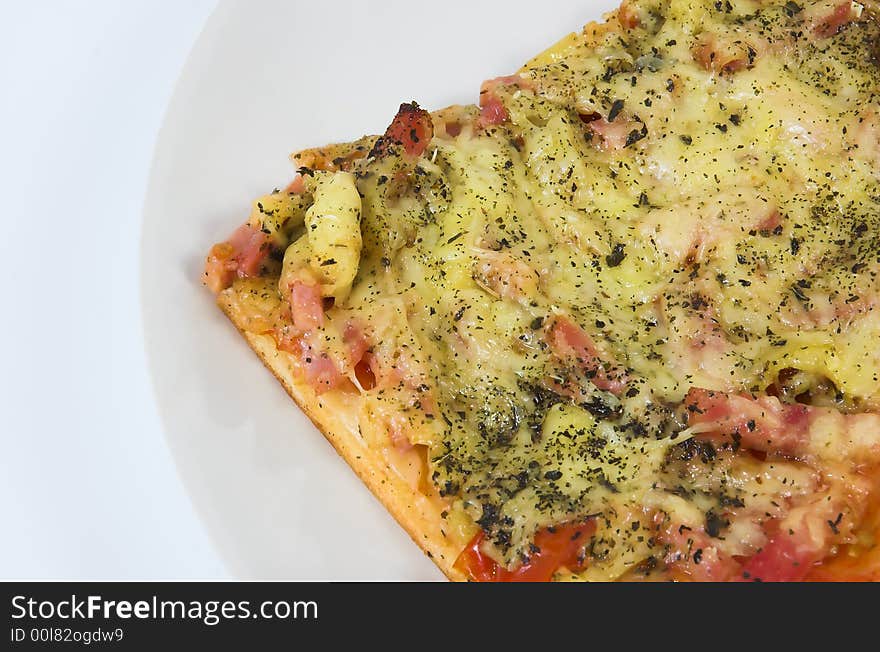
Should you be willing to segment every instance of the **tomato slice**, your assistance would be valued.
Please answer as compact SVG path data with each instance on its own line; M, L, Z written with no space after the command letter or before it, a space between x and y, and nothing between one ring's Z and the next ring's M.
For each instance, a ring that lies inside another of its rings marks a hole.
M581 367L594 385L600 389L619 395L626 386L628 379L624 370L614 362L603 357L590 336L576 324L568 319L560 316L556 318L548 333L548 342L554 352L559 358L572 362Z
M406 155L416 158L422 155L433 137L433 126L432 119L429 113L419 107L416 102L401 104L397 113L383 136L378 139L369 155L380 158L390 153L395 146L402 146Z
M564 567L574 570L578 570L584 567L584 549L595 528L595 524L592 520L579 524L565 524L542 530L535 535L534 545L539 549L531 555L528 562L511 571L504 568L480 549L485 536L482 530L472 539L455 563L455 567L465 573L471 580L485 582L547 582L551 580L555 572Z
M761 551L757 553L746 562L742 569L742 578L751 581L776 582L799 582L805 579L813 567L822 557L821 553L799 544L793 537L780 534L771 538Z

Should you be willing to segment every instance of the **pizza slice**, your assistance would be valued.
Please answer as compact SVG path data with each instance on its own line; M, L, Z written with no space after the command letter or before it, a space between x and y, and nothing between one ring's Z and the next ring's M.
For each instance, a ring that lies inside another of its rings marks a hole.
M477 104L430 112L405 102L383 135L296 153L293 182L255 201L248 221L209 253L204 277L220 306L287 391L410 535L451 579L489 581L602 580L782 581L880 578L880 281L880 26L871 4L840 0L626 0L616 12L566 37L512 75L484 82Z

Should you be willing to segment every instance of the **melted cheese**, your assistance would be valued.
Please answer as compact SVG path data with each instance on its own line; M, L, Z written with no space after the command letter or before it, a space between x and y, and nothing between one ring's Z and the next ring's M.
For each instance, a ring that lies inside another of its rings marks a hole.
M774 499L791 499L791 487L818 487L815 472L793 463L764 464L729 458L686 470L669 461L687 436L672 409L693 386L728 392L763 392L783 369L796 368L834 389L834 405L843 410L880 409L878 286L880 239L880 161L876 147L880 110L880 71L873 56L880 31L873 19L849 25L826 39L811 33L806 14L794 2L649 0L626 3L639 24L629 29L592 26L563 40L520 70L521 83L500 84L494 90L510 120L484 128L472 108L455 108L435 117L436 135L419 161L407 164L398 157L366 158L327 181L304 180L324 206L358 206L362 241L346 230L346 277L322 280L337 290L327 334L353 319L365 326L373 357L384 361L393 380L368 391L370 410L408 419L410 442L428 447L431 482L487 533L486 551L507 566L520 564L537 529L594 516L602 525L593 543L589 579L614 579L656 553L634 523L659 509L680 523L701 523L727 492L756 514L771 514ZM599 389L580 371L560 362L549 343L552 323L564 317L590 337L602 358L625 368L629 383L620 396ZM740 520L731 525L731 554L753 553L764 541L756 520ZM339 331L325 337L332 356L345 360L343 339ZM321 224L313 205L305 223ZM454 121L460 128L455 136L440 123ZM669 491L684 482L689 490L675 497ZM830 457L845 465L845 452L836 449Z

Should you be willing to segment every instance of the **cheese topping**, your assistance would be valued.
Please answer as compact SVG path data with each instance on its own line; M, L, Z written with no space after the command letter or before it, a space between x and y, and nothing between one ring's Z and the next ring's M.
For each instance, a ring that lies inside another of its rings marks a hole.
M536 532L563 523L595 519L598 527L586 547L585 580L677 571L711 580L725 560L756 555L776 544L780 531L806 532L797 550L816 549L814 562L863 536L859 527L871 486L864 472L880 455L880 347L877 273L880 268L880 26L858 2L627 0L610 22L572 34L509 77L484 84L480 107L454 107L433 115L426 133L416 106L405 105L406 128L329 152L316 150L300 155L303 191L271 195L299 219L251 221L270 236L286 230L283 272L269 259L262 274L280 281L279 306L263 328L304 342L306 374L320 355L339 376L320 375L326 391L351 392L370 404L369 419L386 419L390 446L426 448L430 484L484 531L484 551L508 569L528 562ZM300 285L310 282L320 291L309 305ZM310 309L316 317L298 329L289 324Z

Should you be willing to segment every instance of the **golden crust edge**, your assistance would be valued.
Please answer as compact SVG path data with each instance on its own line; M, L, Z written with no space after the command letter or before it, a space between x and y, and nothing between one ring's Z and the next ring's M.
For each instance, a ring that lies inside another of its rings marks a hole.
M296 381L286 360L287 354L278 350L272 337L249 332L234 309L237 297L234 287L221 292L217 298L217 304L266 367L275 377L291 398L360 479L416 544L450 581L466 581L466 576L453 565L461 551L461 546L445 539L441 533L443 522L439 507L427 496L409 486L402 478L395 474L379 452L358 440L333 409L307 385Z

